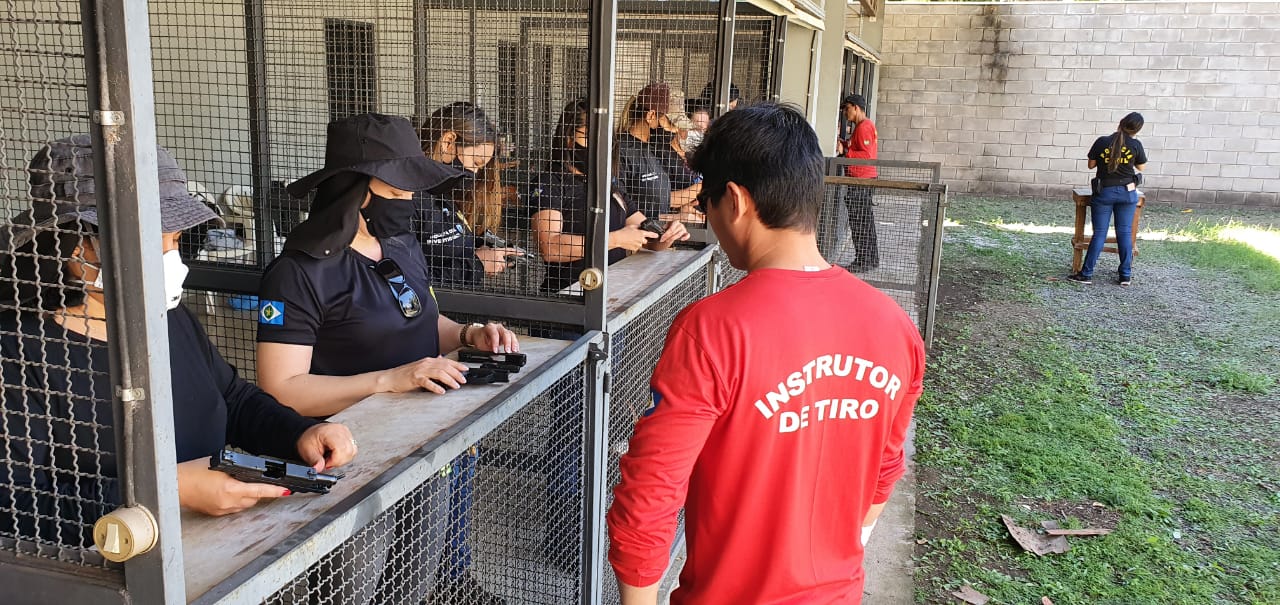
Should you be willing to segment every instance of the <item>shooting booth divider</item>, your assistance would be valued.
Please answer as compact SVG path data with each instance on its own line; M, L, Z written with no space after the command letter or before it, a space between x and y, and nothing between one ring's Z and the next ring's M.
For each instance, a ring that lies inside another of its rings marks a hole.
M0 205L11 229L40 200L97 205L99 220L35 221L30 240L0 242L0 339L4 344L3 471L0 482L0 571L11 602L343 603L444 601L461 582L512 603L616 603L616 584L605 560L604 512L631 429L648 402L648 380L671 320L682 307L730 283L714 244L637 254L608 267L607 245L615 142L628 106L640 90L659 80L684 96L668 115L709 106L714 117L739 95L742 102L777 99L784 19L744 2L576 0L389 0L294 2L279 0L13 0L0 18L0 180ZM222 355L248 379L255 379L258 279L310 207L284 187L323 164L328 121L369 111L408 117L419 129L424 153L446 162L490 157L469 188L439 194L428 206L448 213L418 217L442 312L457 321L500 319L519 332L529 363L507 384L473 386L441 398L423 393L374 396L332 417L359 437L361 452L329 494L283 498L235 515L209 517L178 509L171 397L160 246L157 143L170 150L188 176L188 189L224 220L184 232L179 249L191 269L183 300ZM155 519L159 543L147 553L113 564L90 544L92 523L120 505ZM548 289L547 232L534 217L550 207L583 236L552 258L581 258L601 279ZM50 318L63 308L76 318L95 266L103 267L107 340L84 339ZM65 176L27 164L47 144L80 132L92 134L93 168L74 162ZM884 259L885 281L920 290L907 274L938 262L922 231L900 249L934 256L901 270ZM580 205L549 206L539 199L556 182L586 188ZM446 264L453 232L502 250L484 259L472 250ZM939 194L931 185L926 190L877 187L876 203L888 203L891 191ZM66 184L53 193L32 186L35 173ZM590 149L584 167L571 157L574 140ZM681 131L669 147L677 158L686 139ZM102 255L96 264L85 257L86 241Z

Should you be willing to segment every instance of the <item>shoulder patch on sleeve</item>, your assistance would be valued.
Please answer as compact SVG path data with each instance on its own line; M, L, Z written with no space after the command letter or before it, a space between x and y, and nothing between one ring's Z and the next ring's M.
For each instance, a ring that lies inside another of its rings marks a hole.
M259 323L265 325L283 325L285 312L283 302L268 300L261 300L259 307Z
M642 414L642 417L647 417L653 414L660 403L662 399L661 393L655 389L651 387L650 392L650 400L649 405Z

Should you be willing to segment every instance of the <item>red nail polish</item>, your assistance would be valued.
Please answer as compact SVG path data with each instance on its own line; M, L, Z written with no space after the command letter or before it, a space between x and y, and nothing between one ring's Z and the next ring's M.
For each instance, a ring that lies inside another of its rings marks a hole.
M282 496L286 497L291 495L292 494L291 490L287 489L285 489L282 494Z

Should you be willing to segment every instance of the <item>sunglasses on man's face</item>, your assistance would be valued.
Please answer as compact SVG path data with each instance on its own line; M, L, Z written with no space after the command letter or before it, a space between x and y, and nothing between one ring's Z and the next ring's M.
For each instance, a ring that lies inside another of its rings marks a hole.
M401 313L407 318L417 317L422 311L422 305L419 296L407 282L405 276L396 262L389 258L385 258L374 265L374 269L387 283L400 308Z
M704 212L709 209L709 201L716 199L723 195L725 190L725 187L713 188L708 188L705 185L695 197L696 200L699 206Z

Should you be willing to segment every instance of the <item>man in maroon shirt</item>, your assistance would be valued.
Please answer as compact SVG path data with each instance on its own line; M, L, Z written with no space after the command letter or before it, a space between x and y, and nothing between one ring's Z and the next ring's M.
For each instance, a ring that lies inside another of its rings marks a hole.
M873 188L865 186L848 186L845 192L845 201L848 211L848 221L857 258L849 268L857 273L879 267L878 243L873 206ZM839 152L846 158L876 160L878 152L878 135L874 124L868 117L866 100L862 95L850 94L844 98L841 109L845 120L854 126L853 131L847 140L839 141ZM854 166L847 166L847 176L858 178L875 179L878 173L875 166Z
M896 303L843 269L829 265L819 252L814 231L823 195L823 159L815 133L795 108L764 103L731 112L715 121L690 161L705 178L699 202L732 265L749 273L742 281L683 310L672 326L651 383L653 406L639 423L621 464L621 477L608 518L611 560L625 605L656 603L658 582L665 572L681 506L685 508L688 558L670 603L858 604L861 600L864 527L872 526L905 468L903 445L913 407L922 390L924 347L916 327Z

